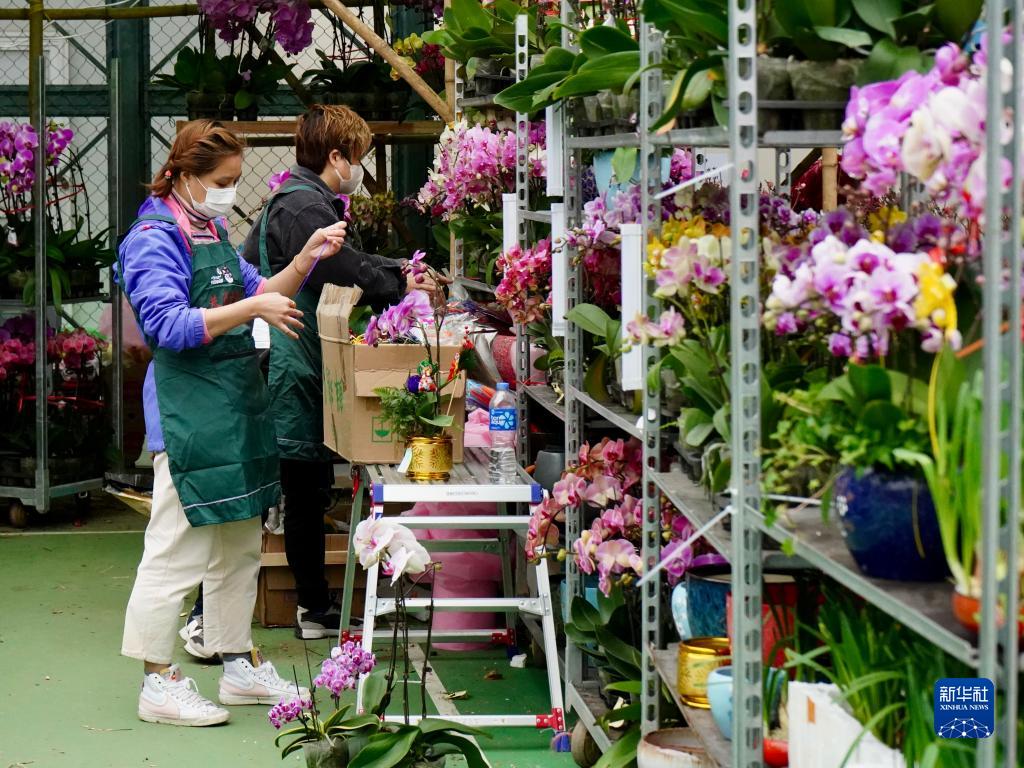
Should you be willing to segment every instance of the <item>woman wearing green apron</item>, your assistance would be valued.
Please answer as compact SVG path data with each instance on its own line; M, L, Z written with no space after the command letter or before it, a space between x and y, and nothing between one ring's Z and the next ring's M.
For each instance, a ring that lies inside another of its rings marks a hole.
M224 723L230 714L201 695L192 679L185 677L171 659L184 597L200 583L204 586L205 643L225 660L218 696L221 704L275 704L283 697L309 694L284 678L253 649L250 630L260 558L261 515L280 499L278 457L267 389L258 366L249 323L258 317L294 340L303 315L291 297L317 261L334 255L344 242L344 223L316 231L291 263L293 268L267 280L240 258L228 239L225 217L232 209L242 168L243 142L218 123L198 120L183 127L119 251L118 276L154 355L143 391L149 449L155 453L153 507L145 538L145 547L126 614L122 654L145 662L137 715L144 721L196 726Z

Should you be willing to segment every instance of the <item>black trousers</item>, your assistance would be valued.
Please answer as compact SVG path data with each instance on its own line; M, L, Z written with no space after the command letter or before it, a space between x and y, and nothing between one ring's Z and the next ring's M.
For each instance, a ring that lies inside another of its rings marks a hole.
M286 556L297 587L298 604L308 610L317 612L326 610L331 603L325 574L325 531L323 518L330 501L330 489L333 483L333 465L329 462L312 462L288 459L281 459L281 479L284 498L284 528Z

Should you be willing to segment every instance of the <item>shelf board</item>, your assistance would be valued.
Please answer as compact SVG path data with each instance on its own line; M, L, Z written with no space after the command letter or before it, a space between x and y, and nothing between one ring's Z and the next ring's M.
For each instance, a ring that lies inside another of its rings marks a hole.
M838 147L843 144L842 132L838 130L789 130L785 131L766 131L758 137L758 146L765 148L807 148ZM728 148L729 144L728 130L719 126L710 126L686 129L678 129L654 136L651 141L655 145Z
M579 720L586 728L602 752L606 752L611 746L612 742L607 733L597 723L597 719L607 713L608 709L601 697L599 691L599 682L584 682L578 684L566 683L566 701L567 709L577 713Z
M698 529L712 519L717 512L713 503L707 496L707 492L681 472L659 472L653 474L653 481L678 510ZM704 538L722 555L728 559L731 555L731 534L719 523L704 534Z
M393 465L365 465L365 471L373 503L378 504L397 502L443 502L458 503L481 502L538 504L542 498L542 489L520 467L518 483L492 484L489 479L489 457L484 449L466 449L463 463L453 465L449 481L416 482L411 480ZM472 522L467 520L468 527L472 527ZM512 522L520 518L507 518Z
M750 515L764 534L781 543L790 540L795 554L854 593L860 596L956 658L974 667L979 663L974 639L953 617L951 605L951 586L946 582L902 582L871 578L861 573L845 545L836 519L823 522L819 508L789 511L785 516L788 527L783 527L782 521L769 525L761 514L751 511Z
M525 393L529 399L538 404L551 414L564 421L565 413L564 403L559 402L556 394L548 385L531 385L523 388Z
M647 649L652 655L658 674L685 718L691 730L701 743L712 762L721 768L726 768L731 764L732 752L731 744L721 733L714 721L710 710L693 708L685 704L678 693L677 682L678 656L678 644L673 644L666 650Z
M642 429L636 424L641 417L614 403L600 403L587 394L570 386L567 390L569 397L578 400L593 412L599 415L610 422L617 428L638 439L642 439Z
M568 149L613 149L623 147L639 147L639 136L635 131L630 133L614 134L595 136L567 136L566 145Z
M652 475L653 482L681 513L696 528L700 528L710 521L718 512L716 505L708 498L706 490L681 472L659 472ZM764 551L762 567L774 570L799 570L813 568L807 562L798 557L789 556L777 551ZM727 559L731 559L732 536L729 530L719 523L707 531L703 536L717 552Z
M470 278L463 276L458 276L454 279L456 284L469 290L494 295L494 288L486 283Z

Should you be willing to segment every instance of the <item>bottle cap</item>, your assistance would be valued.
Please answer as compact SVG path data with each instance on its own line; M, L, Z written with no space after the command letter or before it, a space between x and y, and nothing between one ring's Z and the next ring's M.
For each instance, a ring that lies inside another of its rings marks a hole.
M497 385L497 390L500 391L508 391L509 389L509 384L506 382L499 382Z

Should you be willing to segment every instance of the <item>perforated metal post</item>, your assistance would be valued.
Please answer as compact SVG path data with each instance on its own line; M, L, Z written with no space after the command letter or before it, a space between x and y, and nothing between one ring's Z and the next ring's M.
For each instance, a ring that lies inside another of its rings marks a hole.
M1006 766L1016 765L1018 642L1016 620L1019 587L1016 566L1020 519L1021 443L1021 224L1020 155L1022 119L1018 95L1022 84L1021 1L1007 0L987 2L988 56L990 71L997 71L1005 52L1015 64L1012 89L1003 95L999 76L987 78L987 114L999 115L1006 107L1014 111L1013 140L1005 148L1001 142L1002 121L988 120L986 135L986 163L987 181L983 254L983 370L983 492L981 548L981 626L979 636L979 675L994 680L1002 694L994 739L979 739L977 765L984 768L997 765L997 744L1002 746ZM1001 166L1005 159L1012 163L1014 184L1010 193L1003 192ZM1012 41L1007 49L1000 35L991 32L1003 29L1006 12L1011 11ZM1000 610L1011 615L1001 631L997 624ZM1010 564L1001 580L997 570L1000 562ZM1003 230L1004 216L1009 222L1009 232ZM1000 327L1008 322L1006 334ZM1003 525L1003 509L1008 520Z
M732 533L733 689L733 768L761 768L762 759L761 536L747 510L760 510L760 363L758 201L756 57L755 0L729 0L729 136L732 171L730 198L732 237L730 339L731 359L732 501L734 512Z
M574 396L574 390L582 389L583 373L580 359L583 351L582 331L576 324L567 321L564 340L565 426L565 447L567 457L577 456L582 439L584 413L580 403ZM564 192L566 227L570 229L579 225L581 206L581 158L579 150L573 149L568 152L564 166L565 175ZM580 685L583 673L583 657L578 647L570 641L565 648L565 664L566 704L567 714L573 703L573 697L569 695L569 689ZM575 250L566 245L567 282L566 291L566 312L570 311L581 299L581 271L576 259ZM564 563L566 575L566 589L569 603L583 592L580 573L573 557L567 557ZM567 509L565 541L568 548L579 538L581 531L580 508ZM571 2L561 2L562 47L571 48L569 32L576 18ZM568 118L565 122L567 138L573 134Z
M775 151L775 185L776 193L780 195L786 195L790 194L792 181L791 176L791 161L792 153L789 148L777 148Z
M645 71L640 84L640 110L639 121L640 155L641 219L645 231L656 229L660 221L660 206L654 196L661 190L661 173L660 152L651 144L651 126L662 112L661 63L661 34L641 16L639 23L641 58ZM660 437L660 382L651 382L648 376L643 389L643 458L644 466L641 558L646 572L654 567L660 559L661 537L660 491L653 481L653 473L660 471L661 450ZM660 579L654 579L643 586L642 601L642 645L644 664L642 671L641 704L641 725L644 734L659 728L660 681L650 649L661 648L660 625ZM654 282L647 280L644 313L653 318L660 309L658 300L654 298ZM642 350L645 371L655 370L659 356L654 347L645 344ZM645 239L640 262L634 267L642 272L645 259ZM622 317L623 323L632 318Z
M529 115L524 113L516 113L516 236L519 247L524 251L528 246L528 222L522 212L529 209ZM516 324L516 357L517 453L520 463L525 465L529 456L527 398L525 387L529 383L531 367L529 337L523 324ZM529 16L521 14L516 17L515 28L515 61L516 81L520 82L527 77L529 64L528 31Z

